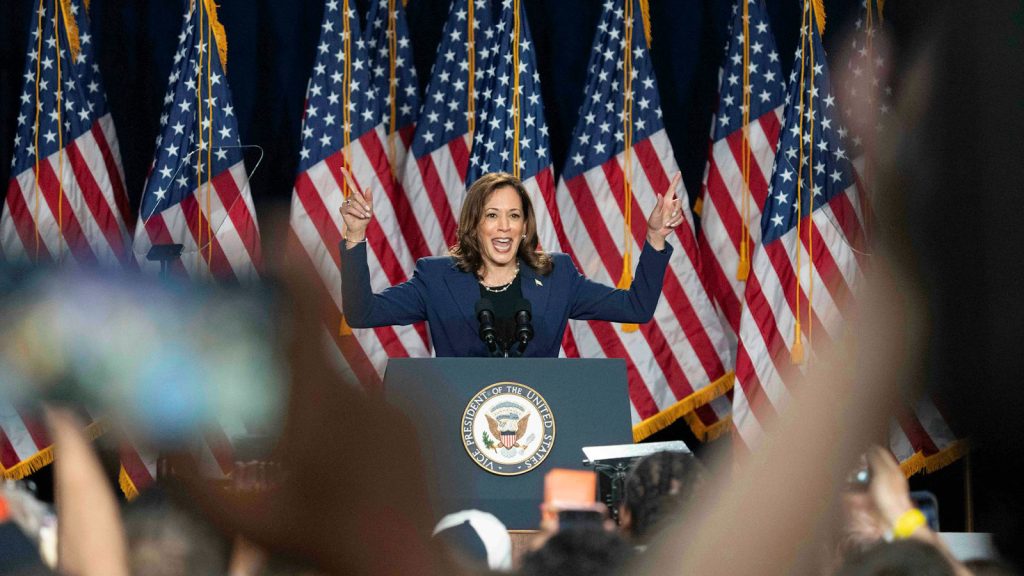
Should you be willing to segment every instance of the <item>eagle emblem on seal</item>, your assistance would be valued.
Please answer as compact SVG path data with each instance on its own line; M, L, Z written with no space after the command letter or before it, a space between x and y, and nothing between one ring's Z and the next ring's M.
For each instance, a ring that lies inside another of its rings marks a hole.
M517 454L525 451L528 445L533 440L534 434L525 437L530 417L530 412L516 402L504 401L493 407L491 411L485 415L490 433L497 442L492 441L488 438L483 439L485 446L505 457L513 457Z

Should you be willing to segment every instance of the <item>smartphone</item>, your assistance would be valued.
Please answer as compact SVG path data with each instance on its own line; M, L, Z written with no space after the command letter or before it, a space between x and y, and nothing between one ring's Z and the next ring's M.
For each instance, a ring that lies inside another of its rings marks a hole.
M560 530L585 527L602 527L606 516L599 511L590 509L584 510L573 510L560 510L558 513L558 522Z
M922 511L925 516L930 530L937 533L940 531L939 524L939 509L937 496L929 491L912 491L909 495L915 507Z
M277 337L281 321L273 293L267 288L228 288L179 283L138 276L50 270L5 286L0 314L0 396L14 406L37 406L42 402L81 406L93 418L104 418L124 427L131 437L157 449L178 447L215 426L230 438L248 433L274 435L280 426L286 401L280 346Z
M555 468L545 475L544 503L542 507L542 517L548 519L553 517L557 518L559 530L572 527L601 525L605 518L605 507L597 502L597 475L591 471L560 469Z

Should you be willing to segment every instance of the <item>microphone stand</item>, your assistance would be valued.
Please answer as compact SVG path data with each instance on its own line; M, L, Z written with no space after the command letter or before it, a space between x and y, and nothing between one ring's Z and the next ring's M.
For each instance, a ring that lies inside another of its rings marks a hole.
M496 330L494 324L494 314L493 305L489 299L481 298L476 304L475 309L477 318L480 325L479 332L479 336L486 345L491 357L497 357L501 354L498 343Z
M527 300L521 298L516 304L516 310L514 317L516 324L515 341L519 345L511 352L513 357L522 357L528 344L532 339L534 335L534 331L532 325L531 303ZM513 343L509 343L510 349Z

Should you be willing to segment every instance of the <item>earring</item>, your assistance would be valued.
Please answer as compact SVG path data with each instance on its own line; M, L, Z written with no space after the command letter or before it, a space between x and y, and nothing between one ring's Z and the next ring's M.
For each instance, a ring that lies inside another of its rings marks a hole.
M524 235L523 233L522 238L524 241L527 237L527 235L525 234Z

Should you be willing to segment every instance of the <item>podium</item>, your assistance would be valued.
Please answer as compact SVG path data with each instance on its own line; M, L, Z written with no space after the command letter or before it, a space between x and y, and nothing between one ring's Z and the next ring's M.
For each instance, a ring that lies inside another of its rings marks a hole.
M618 359L587 359L398 358L390 360L384 378L385 398L413 421L426 467L432 504L438 516L473 507L494 514L511 530L533 530L539 526L544 474L552 468L582 469L582 446L632 443L630 409L624 360Z

